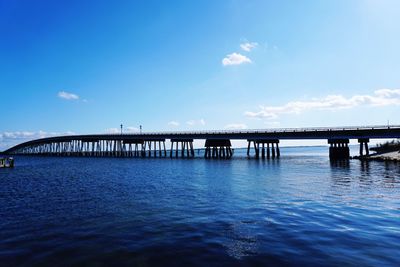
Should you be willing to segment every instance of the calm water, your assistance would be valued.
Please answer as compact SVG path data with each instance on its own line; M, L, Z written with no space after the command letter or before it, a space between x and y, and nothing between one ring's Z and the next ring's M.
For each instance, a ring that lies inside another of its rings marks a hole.
M330 164L327 155L327 148L283 148L280 160L246 160L243 151L237 150L233 160L134 159L88 158L16 157L16 169L0 169L0 266L65 266L76 265L99 266L272 266L284 265L365 266L395 266L400 264L400 165L378 162L362 163L354 159L347 164Z

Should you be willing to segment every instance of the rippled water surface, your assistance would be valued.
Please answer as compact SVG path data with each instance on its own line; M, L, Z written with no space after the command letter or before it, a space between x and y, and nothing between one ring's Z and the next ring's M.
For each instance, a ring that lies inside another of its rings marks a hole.
M283 148L280 160L263 160L245 159L243 151L237 150L232 160L179 159L54 158L48 157L17 157L15 169L0 169L0 266L65 266L76 265L99 266L272 266L284 265L365 266L395 266L400 264L400 164L373 162L365 163L355 160L345 163L331 164L326 154L327 148Z

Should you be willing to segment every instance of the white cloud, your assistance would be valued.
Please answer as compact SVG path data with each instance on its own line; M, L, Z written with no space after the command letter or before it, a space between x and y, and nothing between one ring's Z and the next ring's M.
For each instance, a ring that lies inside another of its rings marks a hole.
M186 122L187 125L192 126L199 125L204 126L206 123L204 119L199 119L201 120L190 120Z
M59 133L55 132L46 132L41 130L36 132L32 131L22 131L8 132L4 132L0 133L0 151L7 149L17 144L27 141L36 139L62 135L72 135L76 133L72 132Z
M238 53L234 52L234 53L228 55L224 58L223 58L222 62L223 66L235 65L239 65L245 63L251 63L252 61L247 57Z
M241 49L247 52L249 52L253 49L258 46L258 43L256 42L248 42L240 44Z
M35 139L48 137L60 135L71 135L75 133L71 132L60 133L54 132L47 132L40 130L36 132L27 131L23 131L7 132L0 133L0 136L3 140L8 139Z
M189 126L192 126L196 124L197 123L193 120L190 120L186 122Z
M120 133L121 130L117 128L109 128L105 130L105 133L110 134L115 134Z
M314 98L308 101L293 101L281 106L260 106L260 110L256 112L247 111L244 115L250 117L274 119L283 114L299 114L305 111L312 110L336 110L353 108L359 106L379 106L400 105L400 89L381 89L374 91L373 95L357 95L347 98L341 95L329 95L323 98Z
M172 121L168 122L169 127L170 126L177 127L181 124L179 122L175 121Z
M70 100L78 100L79 98L79 96L75 94L66 92L65 91L61 91L59 92L58 93L58 97L63 99Z
M126 126L128 127L123 127L122 132L125 134L130 134L137 133L139 132L139 128L132 126ZM114 128L108 128L103 131L107 134L120 134L121 132L121 128L116 128L116 127Z
M246 129L248 128L246 124L240 123L232 123L234 124L229 124L224 126L224 129L236 130L241 129Z
M129 126L128 127L124 127L123 129L123 133L138 133L139 131L139 129L137 127Z

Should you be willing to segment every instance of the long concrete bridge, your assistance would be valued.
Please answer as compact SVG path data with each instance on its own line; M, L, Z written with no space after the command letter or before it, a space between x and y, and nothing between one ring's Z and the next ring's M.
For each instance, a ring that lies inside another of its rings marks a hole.
M360 156L369 154L368 144L370 139L387 139L400 138L400 125L389 126L341 127L329 128L318 127L314 128L297 128L249 130L207 131L175 132L149 132L137 134L101 134L57 136L33 140L19 144L4 151L3 154L16 155L39 155L62 156L117 157L189 157L195 157L193 143L195 139L205 140L205 158L231 158L233 154L230 140L248 140L247 155L257 158L273 158L280 157L279 140L327 140L329 146L329 155L331 159L346 159L350 157L348 144L350 139L357 139L360 145ZM165 140L170 140L171 146L167 148L165 144Z

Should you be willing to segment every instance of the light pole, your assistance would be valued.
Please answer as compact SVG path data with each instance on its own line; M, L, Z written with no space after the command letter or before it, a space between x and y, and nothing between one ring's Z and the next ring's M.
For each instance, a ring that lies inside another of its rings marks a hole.
M140 134L142 134L142 125L140 125Z
M121 136L123 132L123 124L121 124L120 126L121 132Z

